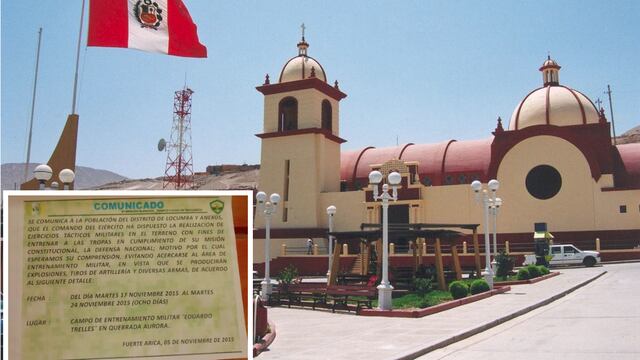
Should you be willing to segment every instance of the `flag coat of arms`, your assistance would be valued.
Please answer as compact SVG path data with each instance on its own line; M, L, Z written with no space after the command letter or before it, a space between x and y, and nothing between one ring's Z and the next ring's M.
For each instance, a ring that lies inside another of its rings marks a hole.
M91 0L89 12L89 28L87 46L131 48L151 52L187 57L207 57L207 48L199 42L196 26L182 0Z

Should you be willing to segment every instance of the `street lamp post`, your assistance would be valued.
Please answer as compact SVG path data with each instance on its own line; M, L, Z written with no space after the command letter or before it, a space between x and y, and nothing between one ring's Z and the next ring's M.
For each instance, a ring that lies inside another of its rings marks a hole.
M476 180L471 183L471 187L475 194L477 202L483 206L484 220L485 244L485 261L486 265L485 270L485 279L491 289L493 289L493 281L494 273L490 261L491 247L489 237L489 212L491 207L496 201L496 192L499 187L499 181L493 179L488 182L487 187L489 189L483 189L483 185L480 181ZM494 236L494 242L495 240L495 234Z
M70 184L73 183L73 182L75 178L75 174L72 170L68 169L62 169L59 174L59 178L63 183L63 189L65 190L69 190Z
M33 172L34 176L39 182L39 190L59 190L59 186L58 182L52 182L49 189L46 188L46 182L50 180L53 174L52 168L45 164L41 164L36 167ZM64 169L60 171L58 176L64 185L64 190L69 190L70 184L74 182L75 177L75 173L70 169Z
M38 181L39 185L39 190L45 190L46 182L51 179L51 178L53 174L51 167L45 164L37 165L33 172L34 176Z
M493 239L493 253L494 259L493 257L492 266L495 274L497 270L497 264L496 259L498 254L497 239L497 216L499 212L499 209L502 204L502 198L497 198L490 204L493 226L492 225Z
M327 279L329 279L330 275L332 261L333 249L333 237L332 235L328 235L328 264ZM327 207L326 211L328 216L328 219L329 233L333 232L333 218L336 212L336 207L332 205L328 207Z
M382 222L383 252L383 267L382 265L383 277L378 289L378 302L380 310L390 310L392 307L392 292L393 288L390 283L388 277L388 212L389 200L397 201L397 190L402 178L398 172L392 172L388 174L387 179L388 184L386 183L382 185L382 194L378 195L378 185L382 180L383 176L381 172L377 171L372 171L369 175L370 185L373 185L373 200L382 200L382 207L383 211ZM391 185L392 194L389 194L389 185Z
M261 284L262 286L262 291L261 296L263 301L268 301L270 294L271 296L272 291L270 275L270 234L271 216L277 212L277 207L280 201L280 195L276 193L271 194L268 202L266 193L261 191L256 194L257 206L257 211L263 214L265 221L265 277Z

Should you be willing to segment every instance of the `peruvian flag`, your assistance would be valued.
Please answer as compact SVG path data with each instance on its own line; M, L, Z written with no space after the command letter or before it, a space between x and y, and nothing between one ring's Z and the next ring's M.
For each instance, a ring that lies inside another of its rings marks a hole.
M131 48L151 52L187 57L207 57L207 48L199 42L196 26L182 0L90 0L88 46Z

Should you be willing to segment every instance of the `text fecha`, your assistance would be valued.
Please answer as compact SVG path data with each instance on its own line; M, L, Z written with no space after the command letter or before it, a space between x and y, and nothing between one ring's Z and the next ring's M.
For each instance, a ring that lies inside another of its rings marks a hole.
M95 210L136 210L159 209L164 209L164 201L112 201L110 202L94 202L93 206Z

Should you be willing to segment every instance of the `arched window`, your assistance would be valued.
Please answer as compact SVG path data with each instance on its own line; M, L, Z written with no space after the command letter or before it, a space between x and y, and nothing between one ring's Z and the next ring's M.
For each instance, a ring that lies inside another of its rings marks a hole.
M332 108L330 102L327 100L323 100L322 105L322 129L326 129L327 130L332 131Z
M279 131L295 130L298 129L298 104L296 99L292 97L287 97L280 101L279 107L278 130Z

